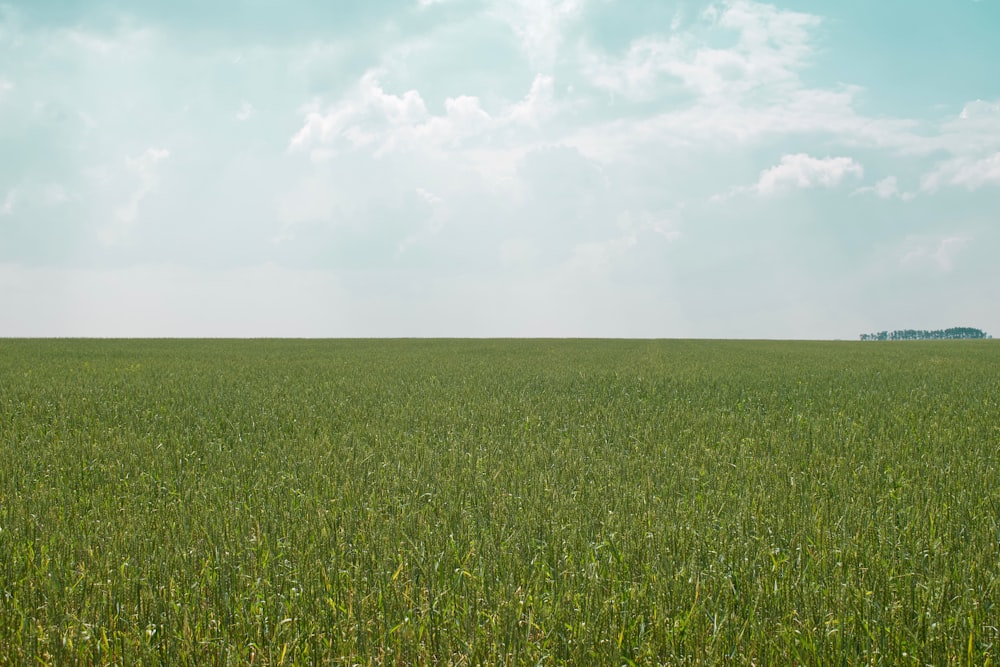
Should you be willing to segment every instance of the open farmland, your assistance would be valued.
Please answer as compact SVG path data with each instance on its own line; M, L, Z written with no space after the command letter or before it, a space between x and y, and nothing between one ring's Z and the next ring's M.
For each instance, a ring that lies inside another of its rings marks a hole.
M1 340L0 365L0 664L554 664L983 664L997 661L1000 645L1000 350L993 341L886 343L652 341L183 341Z

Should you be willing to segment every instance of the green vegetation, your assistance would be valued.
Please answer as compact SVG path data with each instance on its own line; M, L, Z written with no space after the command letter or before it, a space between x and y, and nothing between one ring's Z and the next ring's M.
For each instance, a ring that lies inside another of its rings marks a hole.
M992 341L924 342L895 346L842 343L644 341L0 341L0 664L656 664L988 664L1000 653L1000 351Z

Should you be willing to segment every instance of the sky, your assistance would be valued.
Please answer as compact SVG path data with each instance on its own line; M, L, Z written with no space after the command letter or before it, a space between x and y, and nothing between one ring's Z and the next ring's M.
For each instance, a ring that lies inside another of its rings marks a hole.
M248 0L237 2L126 0L0 0L0 336L195 337L569 337L856 339L863 332L972 326L1000 336L1000 0L865 0L756 2L749 0Z

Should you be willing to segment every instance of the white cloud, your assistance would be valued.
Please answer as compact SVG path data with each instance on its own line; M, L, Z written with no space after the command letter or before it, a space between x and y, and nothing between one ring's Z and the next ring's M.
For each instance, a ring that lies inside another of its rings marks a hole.
M911 152L928 153L942 151L957 157L972 159L981 157L1000 150L1000 101L975 100L965 104L961 112L932 128L923 136L914 138L910 146L903 146Z
M255 109L252 103L247 102L243 102L240 108L235 115L236 120L241 121L247 121L255 115Z
M924 191L933 192L946 185L963 187L969 190L974 190L987 185L1000 185L1000 151L987 157L979 159L968 157L960 157L945 162L922 179L921 187Z
M810 42L812 31L822 23L822 19L815 15L778 9L774 5L742 0L731 0L719 17L719 25L739 31L739 44L749 53L755 54L760 61L757 68L762 70L773 69L785 75L790 65L800 66L812 53Z
M626 209L618 216L617 223L620 235L602 240L585 242L575 245L570 258L564 268L571 274L577 273L585 275L605 273L613 267L626 261L631 251L642 244L648 244L651 234L657 242L672 244L682 237L682 233L670 219L652 214L648 211L635 212Z
M965 105L959 115L959 119L964 121L986 119L994 120L1000 117L1000 101L986 101L978 99Z
M105 56L109 55L115 51L117 45L114 40L105 38L95 34L74 28L65 30L65 35L68 39L68 41L83 51L93 53L101 56Z
M444 200L440 197L429 191L423 188L418 187L416 190L417 195L428 204L432 206L436 206L442 204Z
M615 56L584 46L579 53L582 71L592 85L632 101L666 98L665 112L578 129L573 142L591 155L613 158L627 156L639 146L654 144L673 146L759 142L782 136L824 134L847 146L884 148L910 155L925 155L941 151L957 156L983 157L984 152L1000 151L1000 101L972 100L954 117L937 123L889 116L870 117L856 111L856 101L865 91L857 86L843 84L832 88L807 87L800 75L821 53L815 42L821 17L778 9L768 4L740 0L712 5L700 21L668 36L646 35L634 39L624 53ZM719 30L735 35L735 42L720 45Z
M889 176L876 182L874 186L865 186L857 189L853 194L857 195L871 193L884 200L898 198L904 201L910 201L916 196L911 192L903 192L899 190L898 179L894 176Z
M463 151L467 154L489 145L484 165L501 149L524 151L526 136L506 133L499 142L495 131L507 127L535 128L546 122L547 142L574 146L588 156L606 162L634 157L637 151L654 146L687 146L758 142L790 135L830 134L846 146L882 147L907 152L928 153L960 141L971 133L980 138L985 129L972 124L992 112L992 103L972 103L938 136L916 121L903 118L871 118L856 112L855 103L863 89L845 84L832 89L807 88L798 76L819 52L813 42L823 19L810 14L781 10L767 4L739 0L715 5L699 23L669 37L644 36L635 40L620 58L580 48L581 66L593 85L638 100L667 91L687 98L689 103L668 105L669 111L597 123L550 123L563 109L592 103L577 95L575 102L556 103L552 76L537 74L523 100L504 106L487 108L482 98L459 94L444 101L444 113L432 113L416 88L397 94L382 88L383 69L369 70L349 93L327 108L315 103L303 108L304 123L290 140L290 149L306 151L314 160L326 159L341 152L365 148L379 157L400 150ZM564 27L581 12L579 2L522 3L518 0L498 0L486 14L528 26L534 11L537 26ZM731 36L729 47L715 46L720 37ZM527 14L514 16L523 6L532 5ZM516 33L527 39L528 28Z
M953 268L956 257L973 238L966 236L950 236L936 240L914 237L907 238L907 245L911 247L900 260L902 265L928 265L933 266L944 272L950 272Z
M667 39L646 37L634 41L625 55L619 59L586 51L582 52L583 69L590 82L599 88L637 100L645 99L652 96L657 90L655 83L661 74L669 72L672 65L680 58L680 39Z
M784 155L778 165L762 171L756 185L734 188L728 195L716 196L715 200L723 200L736 194L753 193L767 198L793 189L807 189L819 187L830 188L837 187L846 176L863 177L863 166L848 157L836 157L816 158L804 153Z
M13 213L17 195L17 188L11 188L5 195L2 205L0 205L0 216L9 215Z
M18 209L35 206L50 207L58 206L71 200L70 194L64 186L58 183L37 184L29 181L25 181L8 190L0 206L0 216L11 215Z
M780 164L762 172L754 190L766 197L791 188L836 187L846 175L863 176L863 167L849 157L816 158L801 153L783 156Z
M897 179L893 176L889 176L877 182L873 189L876 195L883 199L888 199L899 194Z
M422 187L417 187L414 191L419 201L410 206L411 220L416 223L416 229L410 233L397 244L396 257L400 256L413 246L427 244L443 231L450 216L450 208L444 198Z
M772 93L775 88L784 85L798 88L798 71L806 65L813 52L810 40L813 31L820 23L820 18L808 14L779 10L770 5L738 0L726 4L721 11L716 4L703 14L706 24L701 29L722 28L737 33L736 43L728 48L708 47L696 31L677 34L669 38L644 36L633 41L625 55L619 58L584 50L582 56L585 72L593 85L635 99L649 98L662 91L663 86L678 82L691 92L702 98L726 97L730 102L739 97L764 92Z
M4 79L0 79L0 99L7 93L14 89L14 83L8 80Z
M332 221L340 203L334 184L319 175L315 175L306 179L278 198L276 202L276 217L281 224L278 234L272 238L272 243L281 243L295 238L295 227L302 224Z
M151 28L139 28L123 23L110 33L103 34L76 27L59 30L53 36L53 43L68 45L74 53L84 57L94 57L102 59L113 58L129 59L150 51L154 45L157 35Z
M114 221L99 230L99 237L104 244L111 245L122 241L134 224L138 216L140 203L155 189L157 180L157 164L170 156L169 150L162 148L150 147L138 156L134 158L126 158L126 169L137 177L138 185L126 202L115 211Z
M553 68L564 39L564 33L568 25L579 16L583 4L582 0L495 0L490 13L509 25L517 37L523 51L533 65L549 72Z
M852 86L841 86L835 89L796 88L788 85L779 94L765 86L775 96L760 98L747 95L697 96L687 104L669 105L671 110L656 114L617 120L577 128L564 140L592 157L610 161L628 159L638 151L652 147L710 147L729 148L736 144L759 143L781 137L818 135L831 136L844 145L895 149L905 152L927 152L940 149L941 141L931 144L929 138L917 133L920 124L913 120L897 118L870 118L860 114L854 109L855 99L862 90Z
M657 235L669 243L676 241L683 235L672 218L661 215L655 215L647 211L636 213L630 210L626 210L618 217L618 227L635 235L646 232L651 232Z
M461 95L445 99L443 114L435 115L429 112L421 94L416 90L408 90L401 94L386 92L378 79L379 71L371 70L363 75L353 90L340 101L323 111L314 103L304 109L305 123L290 141L289 148L294 151L305 150L315 159L323 159L348 149L369 148L377 158L396 151L420 148L431 151L462 148L467 141L506 127L536 126L552 115L554 107L551 77L540 75L535 78L527 95L521 101L502 107L498 113L492 114L483 108L481 100L477 96Z
M511 106L508 110L506 116L510 122L535 127L552 116L556 110L554 99L553 80L551 76L539 74L534 78L529 92L523 100Z
M398 95L385 92L378 81L379 71L369 71L362 76L354 90L350 95L324 112L314 103L304 109L306 116L305 125L291 138L290 149L305 149L311 146L330 146L344 141L356 147L380 142L379 151L396 143L395 134L414 128L428 119L429 114L422 98L416 90L410 90Z

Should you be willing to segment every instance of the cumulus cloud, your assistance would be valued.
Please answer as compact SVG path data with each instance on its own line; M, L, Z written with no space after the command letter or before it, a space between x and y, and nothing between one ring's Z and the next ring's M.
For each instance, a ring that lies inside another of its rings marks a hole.
M444 114L431 114L421 94L415 88L398 94L385 91L379 80L379 70L365 72L353 90L345 98L324 110L314 103L304 109L305 123L291 139L289 146L292 151L307 150L314 159L321 159L346 149L368 147L377 158L398 150L418 148L433 150L461 148L465 141L505 127L518 126L537 126L551 115L554 106L551 77L540 75L535 78L528 93L522 100L504 107L492 114L485 109L477 96L461 95L447 98L444 103Z
M386 93L378 82L378 71L369 71L363 75L352 93L323 112L315 102L304 108L305 124L291 139L289 148L296 150L327 146L342 143L358 146L374 143L382 136L384 145L391 141L391 134L401 128L411 128L426 121L429 115L423 100L417 90L410 90L400 95ZM376 129L366 129L365 119L372 119L367 123L376 125ZM329 151L321 151L321 156Z
M680 239L682 235L681 231L669 217L654 214L648 211L638 211L626 210L620 214L617 221L618 235L598 241L590 241L576 244L565 267L568 271L585 275L604 273L616 266L627 262L631 252L642 244L647 245L654 242L672 244Z
M126 158L126 169L137 178L138 184L126 202L115 211L113 223L107 225L99 230L99 235L102 242L109 245L117 243L123 239L137 220L140 204L156 187L157 179L157 164L170 156L169 150L162 148L150 147L134 158Z
M583 58L584 70L594 86L635 99L649 98L665 83L676 82L700 97L743 96L767 86L798 83L798 71L805 66L814 51L811 42L812 33L822 20L810 14L779 10L771 5L739 0L726 4L721 11L716 4L704 13L702 29L720 28L736 33L735 44L728 47L709 46L694 32L682 32L671 37L643 36L633 41L624 55L619 57L584 49Z
M437 195L423 188L418 187L415 191L416 193L423 201L432 206L436 206L443 203L443 199Z
M1000 101L987 101L978 99L966 103L959 114L945 120L928 135L915 138L907 148L910 152L919 153L944 152L956 157L973 158L977 159L1000 150Z
M661 98L673 100L663 111L578 129L573 139L590 154L614 160L632 154L639 146L658 145L674 146L747 144L779 137L821 134L838 138L845 145L875 146L924 153L942 148L913 119L888 117L870 118L856 111L856 99L864 90L846 83L826 88L807 87L800 75L818 56L817 33L823 19L811 14L778 9L772 5L742 0L712 5L695 23L667 36L645 34L633 40L623 54L613 54L582 46L580 56L581 70L591 85L632 102ZM729 44L719 36L730 36Z
M17 188L11 188L6 194L2 204L0 204L0 216L13 214L17 192Z
M892 176L879 180L873 188L874 193L879 197L883 199L888 199L893 197L899 195L898 185L896 177Z
M7 216L26 208L49 207L55 207L70 201L71 195L61 183L37 183L30 180L26 180L9 189L0 203L0 216Z
M973 238L966 236L950 236L935 240L912 237L907 240L908 249L900 260L902 265L932 266L944 272L949 272L953 269L956 256L961 252Z
M714 198L718 200L725 199L734 195L748 193L767 198L793 189L830 188L838 186L846 176L863 177L863 166L849 157L834 157L816 158L804 153L784 155L779 164L761 172L757 182L753 185L734 188L728 195Z
M916 196L911 192L904 192L900 191L897 178L894 176L889 176L878 181L872 186L866 186L856 189L854 195L869 194L873 194L881 199L886 200L898 198L904 201L910 201Z
M495 0L490 10L491 14L508 24L517 37L523 51L533 65L545 71L551 71L554 65L563 42L566 29L579 15L583 6L582 0Z
M681 238L682 233L672 216L657 215L645 210L637 212L626 210L618 217L618 228L635 235L650 232L655 234L668 243L672 243Z
M542 122L550 118L556 112L556 106L554 98L554 82L551 76L539 74L535 78L527 95L523 100L510 106L506 113L506 118L512 123L536 127Z
M156 45L158 34L154 28L141 26L128 22L121 22L111 31L98 31L77 26L57 29L49 33L50 44L64 46L76 58L104 61L114 60L125 61L134 60L150 53Z
M255 111L254 105L248 102L243 102L240 108L235 115L236 120L241 121L247 121L255 115Z
M947 161L923 178L921 184L921 189L928 192L933 192L944 186L955 186L973 190L989 185L1000 185L1000 151L989 156L978 159L964 156Z
M668 35L647 34L636 37L622 53L611 53L583 45L579 54L581 70L590 85L633 103L664 97L674 101L664 111L578 130L580 140L607 157L627 155L643 144L687 145L759 142L782 136L824 134L846 145L886 149L909 155L926 155L941 151L956 156L982 157L984 150L1000 151L1000 101L975 100L966 104L957 116L934 123L903 117L871 117L857 111L856 102L865 90L850 83L827 87L807 86L800 74L823 54L816 40L824 19L816 15L779 9L772 5L743 0L714 4L696 22ZM728 45L720 34L732 37Z
M803 153L783 156L780 164L762 172L754 188L761 196L769 196L788 189L821 187L830 188L837 186L846 175L863 176L863 167L850 157L815 158Z
M1000 117L1000 101L986 101L978 99L965 105L959 115L959 121L975 122L985 120L990 123Z

